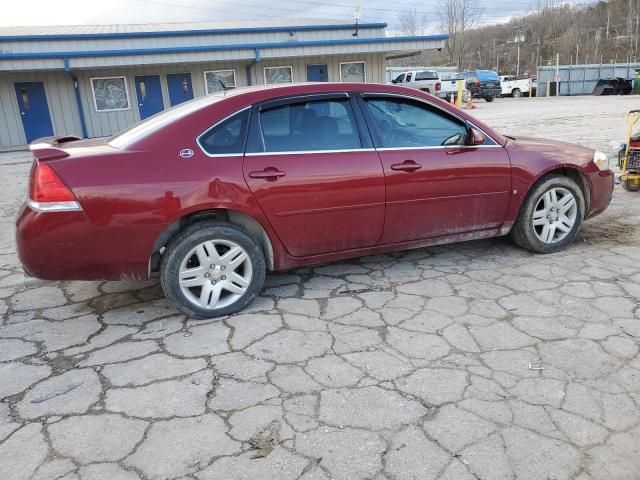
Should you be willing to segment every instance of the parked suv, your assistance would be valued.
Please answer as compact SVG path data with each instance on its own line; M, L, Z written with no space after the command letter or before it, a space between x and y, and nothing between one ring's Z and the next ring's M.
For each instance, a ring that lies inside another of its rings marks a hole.
M487 102L491 102L502 94L501 83L500 77L495 71L489 70L473 70L460 73L450 78L453 79L461 79L465 80L466 88L470 91L473 98L484 98Z

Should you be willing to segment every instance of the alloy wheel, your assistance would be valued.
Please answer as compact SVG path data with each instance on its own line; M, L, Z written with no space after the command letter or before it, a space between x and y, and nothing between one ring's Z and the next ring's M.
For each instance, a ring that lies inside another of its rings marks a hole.
M245 294L251 283L253 274L253 268L248 254L241 246L230 240L216 239L201 243L187 253L180 265L178 282L181 290L187 299L197 307L209 310L218 310L229 306L236 302Z
M532 216L533 229L538 239L544 243L551 244L562 241L572 230L576 222L578 207L576 199L572 193L566 188L558 187L550 189L543 194L537 203Z

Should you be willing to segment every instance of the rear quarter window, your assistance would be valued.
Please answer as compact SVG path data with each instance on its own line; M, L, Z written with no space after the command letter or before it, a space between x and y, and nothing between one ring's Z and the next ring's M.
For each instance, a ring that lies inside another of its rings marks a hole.
M205 152L210 155L243 154L250 112L248 108L222 121L199 136L198 143Z

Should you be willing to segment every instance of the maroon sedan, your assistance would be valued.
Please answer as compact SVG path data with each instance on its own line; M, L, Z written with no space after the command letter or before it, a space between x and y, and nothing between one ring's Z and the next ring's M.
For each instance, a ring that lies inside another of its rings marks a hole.
M567 246L579 231L582 221L605 210L611 199L614 179L603 153L566 143L503 136L464 112L418 90L386 85L325 83L236 89L194 100L146 120L110 139L81 140L75 137L45 138L30 145L34 156L29 196L17 219L17 249L27 275L48 280L146 279L157 270L166 296L184 313L199 318L231 314L243 308L260 293L267 270L278 270L394 250L511 234L517 245L538 253L555 252Z

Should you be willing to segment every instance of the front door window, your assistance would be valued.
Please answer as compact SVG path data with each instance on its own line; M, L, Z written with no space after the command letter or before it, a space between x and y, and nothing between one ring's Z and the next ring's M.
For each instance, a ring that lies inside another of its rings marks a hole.
M402 99L386 98L374 98L366 100L367 105L381 138L382 145L387 148L425 147L432 146L464 145L467 133L466 125L460 121L444 115L424 105L408 102Z

